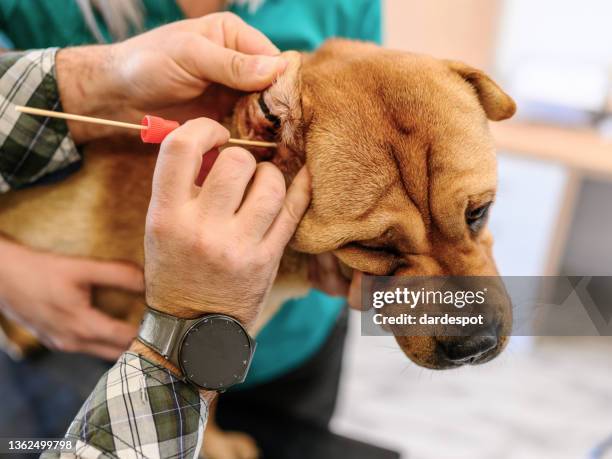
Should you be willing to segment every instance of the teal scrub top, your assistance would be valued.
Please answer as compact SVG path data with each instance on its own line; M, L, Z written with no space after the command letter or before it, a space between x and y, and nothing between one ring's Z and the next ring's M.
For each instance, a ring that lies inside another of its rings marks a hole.
M253 12L246 6L234 6L230 9L265 34L282 50L292 49L308 51L315 49L325 40L332 37L341 37L381 43L381 0L266 0L260 8ZM306 297L287 301L256 338L258 345L247 380L237 388L263 383L299 367L319 350L334 326L345 303L343 299L330 297L316 290L312 290ZM0 5L0 30L16 49L25 49L88 44L96 42L82 19L80 11L74 0L1 0ZM144 0L147 29L184 18L174 1L154 0ZM100 31L110 41L108 31L99 20Z

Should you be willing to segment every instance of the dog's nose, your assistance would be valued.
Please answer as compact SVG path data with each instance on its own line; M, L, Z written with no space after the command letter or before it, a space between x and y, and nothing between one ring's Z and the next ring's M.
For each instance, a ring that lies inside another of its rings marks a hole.
M471 364L478 363L481 358L489 351L495 348L498 343L498 338L496 332L492 330L491 331L479 333L473 336L456 338L452 340L439 343L447 359L456 364Z

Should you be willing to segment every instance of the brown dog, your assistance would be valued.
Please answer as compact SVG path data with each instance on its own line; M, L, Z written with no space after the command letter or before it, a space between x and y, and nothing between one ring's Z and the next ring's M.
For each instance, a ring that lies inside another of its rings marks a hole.
M272 296L258 326L265 322L281 302L307 287L304 255L332 251L342 263L359 273L401 276L426 275L497 275L491 252L492 239L486 228L486 214L496 192L496 158L487 120L500 120L512 117L516 105L486 74L460 63L386 50L367 44L334 39L311 55L286 53L291 66L267 92L245 96L237 104L229 126L239 137L279 141L278 151L254 151L257 157L277 163L289 182L303 164L307 164L313 179L313 200L286 254ZM84 167L69 179L49 187L37 187L0 197L0 232L36 248L74 255L143 263L143 231L155 155L143 155L144 148L102 143L90 146ZM401 349L417 364L431 368L444 368L491 359L504 347L511 320L509 307L499 307L493 342L483 343L480 338L396 337ZM116 316L139 320L144 300L119 291L98 291L96 305ZM3 329L22 347L26 342L23 333L5 320ZM448 346L470 350L456 359ZM228 457L250 457L235 450Z

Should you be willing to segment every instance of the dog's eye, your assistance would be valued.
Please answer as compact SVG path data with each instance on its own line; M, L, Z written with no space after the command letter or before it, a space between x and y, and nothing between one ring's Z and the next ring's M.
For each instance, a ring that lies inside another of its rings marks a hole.
M478 232L484 225L487 219L488 213L492 203L491 202L473 209L466 209L466 222L468 226L472 232Z

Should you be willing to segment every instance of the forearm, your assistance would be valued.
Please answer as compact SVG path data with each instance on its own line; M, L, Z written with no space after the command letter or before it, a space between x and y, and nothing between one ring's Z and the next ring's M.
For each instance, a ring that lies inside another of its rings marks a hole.
M96 45L62 49L57 53L56 62L57 83L63 110L68 113L132 122L137 122L142 114L127 107L125 99L121 94L121 84L117 78L115 56L113 45ZM117 133L128 133L132 132L112 127L72 121L68 121L68 128L76 144L81 144Z
M77 122L71 122L19 113L14 108L18 105L25 105L51 110L129 121L138 121L142 113L127 108L125 93L116 62L114 45L102 45L70 48L60 50L55 48L0 54L0 94L4 99L3 123L0 127L0 147L2 154L0 165L0 193L25 187L80 161L81 156L76 146L90 141L117 133L127 133L123 130Z

